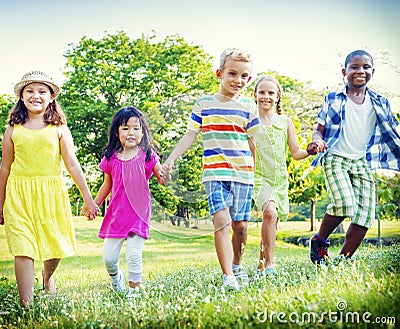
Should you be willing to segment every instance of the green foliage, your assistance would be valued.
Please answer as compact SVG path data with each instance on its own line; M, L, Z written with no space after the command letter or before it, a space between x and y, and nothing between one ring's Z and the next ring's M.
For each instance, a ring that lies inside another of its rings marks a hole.
M291 216L295 216L298 214L302 216L304 216L308 219L312 218L311 217L311 212L310 205L311 204L307 203L302 202L304 203L291 203L290 206L290 212ZM326 191L321 194L320 199L316 204L315 214L316 218L317 219L322 219L326 211L327 206L330 201Z
M15 97L10 95L5 95L1 94L0 97L0 132L1 140L2 140L4 133L6 129L6 123L8 118L8 114L14 105L16 101ZM0 151L1 149L1 144L0 146Z
M69 123L75 142L79 147L77 153L81 163L98 164L102 157L102 150L107 142L108 127L114 114L121 108L128 105L140 108L148 117L155 146L163 159L167 151L172 149L176 143L176 139L182 135L195 97L204 93L216 92L219 83L212 71L211 58L201 47L190 45L180 36L169 36L158 42L155 34L131 40L123 31L113 34L108 34L99 40L83 37L77 45L71 45L65 55L67 62L65 69L66 80L60 100L69 119ZM188 166L183 166L180 171L188 188L193 183L199 181L192 178L199 173L198 153L190 152L185 156ZM181 202L180 198L163 187L157 187L151 182L152 194L158 203L166 206L170 211ZM196 167L195 171L187 170Z
M388 175L388 173L383 173L376 176L375 180L376 182L377 204L377 213L380 217L382 219L390 220L394 219L399 220L400 216L400 174L398 173Z
M61 100L65 110L73 120L70 124L75 138L81 149L80 155L86 155L91 154L93 158L99 161L101 157L101 151L107 141L107 129L115 112L121 108L128 105L138 107L153 119L164 117L164 124L180 115L179 111L167 106L160 113L160 105L169 104L176 98L182 95L194 95L208 91L215 87L215 81L211 68L211 59L200 47L187 44L184 39L177 36L166 37L163 42L155 42L155 35L132 40L123 32L115 34L108 34L98 41L84 36L78 45L72 45L65 55L67 62L65 69L66 82L63 86L63 93Z
M288 221L307 221L308 218L305 216L301 214L295 213L290 213L288 217Z

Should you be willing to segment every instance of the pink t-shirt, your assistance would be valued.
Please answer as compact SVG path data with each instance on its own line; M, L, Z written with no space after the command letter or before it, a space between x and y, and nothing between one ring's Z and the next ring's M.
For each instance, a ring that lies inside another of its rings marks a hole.
M149 237L149 225L151 213L151 199L149 187L149 180L152 175L154 167L158 163L159 159L158 155L153 151L149 162L145 162L146 154L141 148L137 155L131 159L127 160L119 160L114 152L109 161L104 157L99 166L104 173L111 175L113 183L110 201L100 229L99 238L126 238L129 233L134 233L146 239Z

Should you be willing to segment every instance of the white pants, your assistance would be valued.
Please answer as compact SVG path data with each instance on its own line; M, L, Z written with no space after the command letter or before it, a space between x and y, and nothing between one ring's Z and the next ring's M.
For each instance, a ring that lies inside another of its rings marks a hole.
M126 258L128 270L129 281L136 283L141 282L142 278L142 255L145 239L142 237L137 235L133 235L126 238L127 239L121 238L122 239L112 238L105 238L102 251L103 259L106 269L109 275L114 275L118 273L118 266L120 253L123 243L126 239Z

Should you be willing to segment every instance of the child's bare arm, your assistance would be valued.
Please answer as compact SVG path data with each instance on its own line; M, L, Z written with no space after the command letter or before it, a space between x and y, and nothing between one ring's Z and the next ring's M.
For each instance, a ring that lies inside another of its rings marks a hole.
M254 165L254 170L255 172L256 164L256 148L255 144L254 137L249 137L251 138L248 138L249 147L253 157Z
M160 163L158 161L153 170L154 177L155 176L159 183L163 185L167 185L171 177L171 176L169 173L164 175L161 174L162 167Z
M104 179L103 183L100 188L94 200L95 203L99 206L101 205L110 193L112 189L112 185L113 183L111 175L105 173L104 175Z
M291 155L292 155L293 159L298 160L304 159L305 158L309 156L309 153L305 150L300 149L299 145L298 144L294 126L292 121L289 117L287 120L288 126L287 130L288 134L288 139L287 141Z
M194 131L189 130L180 140L175 148L169 156L162 166L161 171L161 176L165 176L169 175L172 171L174 167L174 163L176 159L177 159L189 149L194 142L196 138L198 133Z
M14 146L11 137L13 132L13 128L11 126L7 128L3 137L2 146L2 158L0 172L0 225L4 225L3 209L5 198L6 191L6 187L10 171L11 165L14 160Z
M81 193L83 197L84 201L84 207L90 213L86 213L89 220L94 219L97 215L99 209L93 200L88 187L80 165L76 157L75 152L75 145L74 147L72 136L68 127L66 126L59 127L60 145L61 153L65 166Z

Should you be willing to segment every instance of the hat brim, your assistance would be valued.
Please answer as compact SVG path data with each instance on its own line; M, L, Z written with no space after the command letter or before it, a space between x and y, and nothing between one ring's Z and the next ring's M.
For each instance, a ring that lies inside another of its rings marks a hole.
M19 98L21 94L22 89L26 87L28 85L34 83L39 83L44 84L51 88L51 91L52 89L54 95L57 96L60 92L60 88L52 82L40 80L25 80L18 83L14 86L14 91L16 96Z

